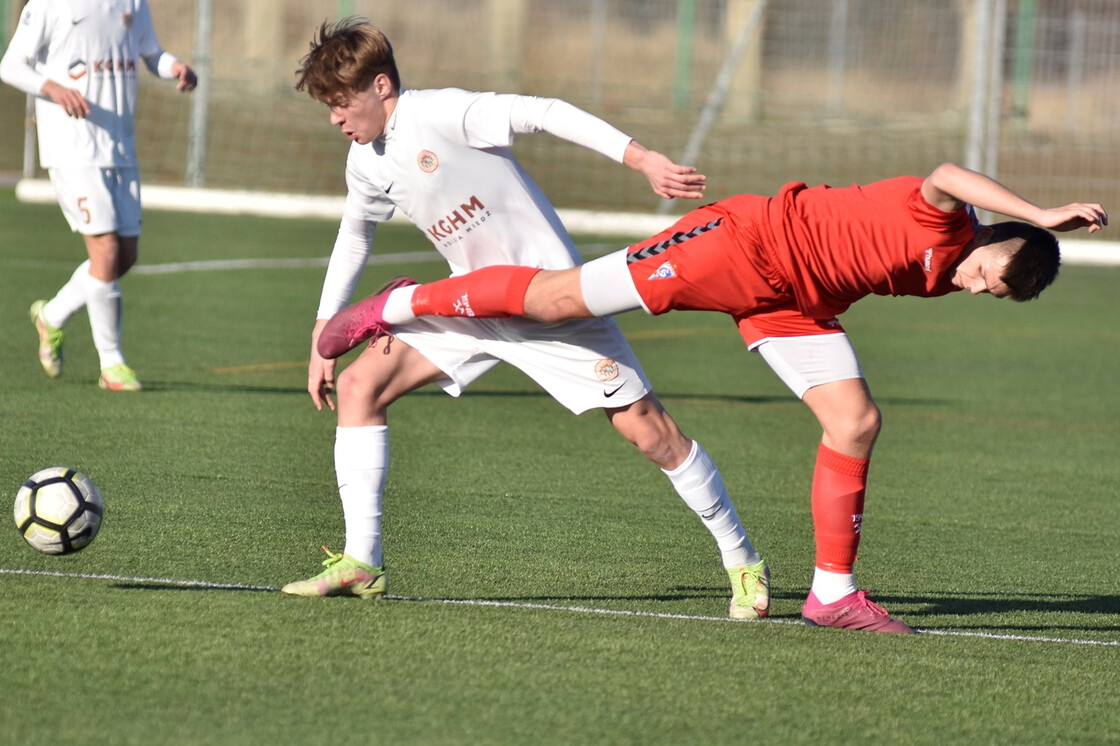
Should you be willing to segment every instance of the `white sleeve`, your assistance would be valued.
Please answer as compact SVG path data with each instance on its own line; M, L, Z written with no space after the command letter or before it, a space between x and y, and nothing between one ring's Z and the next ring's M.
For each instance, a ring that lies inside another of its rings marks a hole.
M515 134L545 132L597 152L619 163L623 162L623 155L632 138L605 121L561 99L535 97L516 95L510 107L510 130Z
M371 250L376 223L358 218L344 212L326 272L317 314L317 319L329 319L349 303L355 288L362 275Z
M45 9L42 3L32 0L24 10L12 39L0 63L0 80L32 96L39 96L43 85L48 78L36 69L35 64L45 44Z
M175 77L171 71L171 66L178 61L174 56L164 51L158 41L147 2L141 2L138 6L138 11L136 20L139 40L139 54L149 71L161 78L168 79Z
M152 73L163 79L171 79L176 77L172 71L172 67L178 60L175 56L165 51L161 51L157 57L143 57L146 66Z

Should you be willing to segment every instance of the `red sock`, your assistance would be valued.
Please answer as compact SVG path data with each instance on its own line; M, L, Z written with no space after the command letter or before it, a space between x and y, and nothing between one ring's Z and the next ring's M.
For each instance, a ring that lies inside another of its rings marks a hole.
M419 286L412 295L411 308L416 315L459 316L486 318L504 318L523 315L525 294L530 281L541 270L533 267L497 265L483 268L472 272Z
M820 444L813 479L811 501L816 549L816 567L838 573L852 573L859 544L865 497L869 460L846 456Z

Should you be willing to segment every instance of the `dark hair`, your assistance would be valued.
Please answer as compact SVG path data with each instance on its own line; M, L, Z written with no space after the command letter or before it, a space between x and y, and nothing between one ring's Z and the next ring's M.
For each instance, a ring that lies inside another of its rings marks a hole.
M387 75L396 91L400 91L400 79L390 42L382 32L361 17L349 17L334 23L324 22L311 42L308 54L301 59L296 88L299 92L306 90L311 96L327 103L342 96L366 89L379 74Z
M1057 278L1060 264L1060 254L1057 240L1053 234L1042 228L1024 222L1004 222L989 226L993 232L989 245L1010 241L1011 258L1004 269L1001 279L1009 287L1011 300L1021 302L1034 299Z

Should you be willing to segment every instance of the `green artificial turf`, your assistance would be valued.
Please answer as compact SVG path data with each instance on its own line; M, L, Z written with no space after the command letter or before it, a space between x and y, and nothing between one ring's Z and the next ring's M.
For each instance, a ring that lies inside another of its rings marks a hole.
M876 600L926 634L905 638L806 628L798 618L814 564L808 490L819 431L807 411L740 341L730 320L703 313L619 318L666 407L714 457L753 539L773 567L773 617L762 624L726 621L728 586L712 540L659 474L595 412L575 418L515 371L501 367L457 400L426 387L391 408L392 457L383 524L391 601L286 598L275 589L318 572L322 545L342 549L342 520L332 467L333 414L315 411L305 390L308 342L323 273L321 262L201 269L191 261L324 259L334 239L335 223L147 212L138 269L124 279L125 351L148 390L136 395L102 393L84 313L68 325L64 376L52 382L40 370L26 308L64 283L82 253L54 206L25 206L0 193L0 482L11 496L30 473L56 463L88 472L105 495L106 517L97 541L72 557L39 556L10 527L0 541L0 744L674 743L1107 743L1120 733L1120 583L1115 567L1120 538L1119 268L1070 266L1038 302L1023 305L961 295L934 301L869 298L843 317L886 423L872 467L858 576ZM429 280L445 273L418 230L390 225L378 230L380 252L419 252L416 261L369 267L359 292L401 272Z

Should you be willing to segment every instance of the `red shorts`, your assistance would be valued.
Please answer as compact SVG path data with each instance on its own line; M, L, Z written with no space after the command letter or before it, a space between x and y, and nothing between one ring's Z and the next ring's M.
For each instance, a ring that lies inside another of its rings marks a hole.
M840 333L844 331L836 318L812 319L801 314L787 284L773 266L753 228L752 214L764 215L767 198L746 196L693 210L667 229L647 240L627 247L627 265L634 285L646 308L655 315L672 310L700 310L726 313L734 318L749 347L767 337L785 337ZM726 207L735 208L734 218Z

